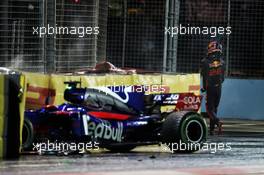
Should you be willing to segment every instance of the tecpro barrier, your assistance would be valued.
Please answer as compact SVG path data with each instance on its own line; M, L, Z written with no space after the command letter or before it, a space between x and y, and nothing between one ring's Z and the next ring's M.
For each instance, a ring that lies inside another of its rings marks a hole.
M93 75L74 76L60 75L49 75L34 73L24 73L26 77L27 81L26 105L26 109L38 109L46 105L58 105L65 102L63 96L66 85L63 83L66 81L80 81L82 87L97 87L116 86L125 85L123 86L135 85L156 86L151 90L147 93L160 93L161 89L167 93L171 92L172 93L193 92L196 94L200 93L200 74L184 74L180 75L160 74L142 74L120 75L115 74Z
M0 132L0 158L18 158L20 150L20 146L22 142L22 128L23 124L24 116L25 99L23 95L24 83L24 76L19 74L9 74L5 75L0 73Z

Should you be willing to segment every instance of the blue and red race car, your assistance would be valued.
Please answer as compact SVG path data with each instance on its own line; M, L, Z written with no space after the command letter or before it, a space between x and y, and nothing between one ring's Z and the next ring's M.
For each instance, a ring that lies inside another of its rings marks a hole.
M94 142L99 143L100 147L108 149L115 152L124 152L129 151L137 146L164 143L171 149L172 145L180 143L188 144L184 150L173 150L173 152L192 152L196 151L200 148L197 144L201 145L206 141L207 135L207 126L205 121L198 112L201 102L201 96L190 93L170 93L146 94L146 86L123 86L90 88L76 88L80 82L65 82L68 86L65 90L64 97L67 102L58 106L47 106L37 110L30 110L25 112L25 120L23 130L23 150L31 150L34 144L48 140L56 142ZM173 107L173 111L162 111L163 106L169 106Z

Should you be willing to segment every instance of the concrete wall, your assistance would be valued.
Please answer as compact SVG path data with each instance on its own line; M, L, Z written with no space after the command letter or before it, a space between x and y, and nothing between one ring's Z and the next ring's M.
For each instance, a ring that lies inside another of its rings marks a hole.
M221 118L232 118L241 119L260 120L264 120L264 80L255 80L235 79L226 79L223 85L221 103L220 101L218 116ZM202 112L205 112L205 108L204 99L202 107Z

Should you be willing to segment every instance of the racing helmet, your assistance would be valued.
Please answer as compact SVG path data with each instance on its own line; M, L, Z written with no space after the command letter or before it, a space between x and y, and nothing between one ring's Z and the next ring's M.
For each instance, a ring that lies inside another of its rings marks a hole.
M218 52L222 54L222 46L219 42L215 41L211 41L210 43L209 41L207 53L208 55L214 53Z

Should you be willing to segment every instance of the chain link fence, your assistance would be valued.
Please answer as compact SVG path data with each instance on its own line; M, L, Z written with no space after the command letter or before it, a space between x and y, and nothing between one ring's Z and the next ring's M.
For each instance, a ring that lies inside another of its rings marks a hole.
M264 1L259 0L245 1L247 0L239 1L230 1L230 20L229 22L232 27L232 35L230 35L229 44L229 72L228 72L230 76L253 77L264 77L264 42Z
M0 20L1 21L0 26L1 26L0 31L1 40L0 41L0 66L11 67L11 68L27 70L34 71L43 71L44 69L43 63L44 59L43 54L44 54L42 46L44 41L40 38L39 38L32 35L32 27L41 25L43 21L43 5L42 1L38 0L21 1L6 1L4 0L0 2L0 9L1 13Z
M132 67L155 71L162 71L163 57L164 34L165 14L165 1L155 0L150 1L140 0L110 0L109 3L108 29L107 48L107 59L114 64L120 67Z
M195 0L89 0L1 0L0 5L1 16L0 31L0 47L1 53L0 66L16 68L29 71L48 72L66 72L93 67L98 61L107 60L119 67L131 67L150 71L167 72L190 73L199 72L200 61L206 54L207 43L212 39L216 39L223 44L224 52L224 58L227 64L227 75L231 77L264 78L264 38L263 34L264 24L264 2L260 0L205 0L201 1ZM77 34L70 35L62 34L45 35L41 37L33 34L32 27L42 27L40 26L65 27L85 27L99 27L99 33L81 37ZM224 30L224 34L214 34L220 28ZM180 27L185 27L186 32L181 34ZM208 32L198 31L207 28Z
M75 34L56 34L56 62L55 64L56 70L60 72L65 71L72 71L78 69L84 69L95 65L96 61L97 39L97 35L93 34L94 32L94 27L98 26L98 9L99 5L97 0L81 1L75 3L71 0L57 0L56 5L56 21L57 27L64 26L62 27L67 27ZM89 27L91 35L83 35L83 27ZM76 35L74 31L76 27Z
M107 1L103 1L99 8L99 1L95 0L83 1L85 0L4 0L0 2L1 14L1 38L0 45L1 67L8 67L27 71L40 72L66 72L93 67L99 59L97 54L101 57L105 57L106 37L106 27L107 13L102 16L105 20L99 20L99 12L101 8L107 10ZM97 36L100 31L100 37ZM102 30L98 31L100 27ZM100 52L96 52L100 49Z
M191 34L185 34L179 35L178 39L177 60L177 72L185 72L189 73L194 72L198 72L201 59L207 55L207 45L210 40L216 39L223 44L224 52L224 57L226 57L226 43L228 35L224 34L220 35L217 35L217 29L221 27L225 29L229 26L228 23L228 0L218 0L212 1L206 0L202 1L190 0L180 1L179 25L180 24L185 27L194 27L199 29L199 33L194 33L195 31L194 29ZM201 33L201 30L203 30L206 32Z
M200 60L207 55L206 47L210 40L217 40L223 44L224 54L223 54L227 64L227 75L234 77L243 77L264 78L264 72L263 45L264 39L263 34L264 10L263 6L264 2L260 0L217 0L213 1L207 0L202 1L196 0L167 0L161 1L155 0L151 1L143 0L130 0L124 1L112 0L109 5L110 9L110 14L108 18L108 30L107 51L108 60L119 66L142 68L147 70L184 73L190 73L199 72ZM186 28L184 34L179 34L171 35L172 29L169 34L165 34L167 29L178 28L179 31L181 26ZM207 32L201 31L197 31L207 28Z
M234 77L264 77L263 47L264 41L263 33L264 25L263 21L264 17L264 2L259 0L247 1L249 0L220 0L210 1L206 0L201 2L193 0L181 1L179 20L179 23L185 25L203 27L223 27L225 28L230 27L231 35L226 35L216 36L215 38L223 44L224 51L224 55L227 65L227 75ZM208 41L213 39L215 39L207 35L181 35L178 40L177 71L182 72L197 72L198 70L200 59L206 55L206 49Z

